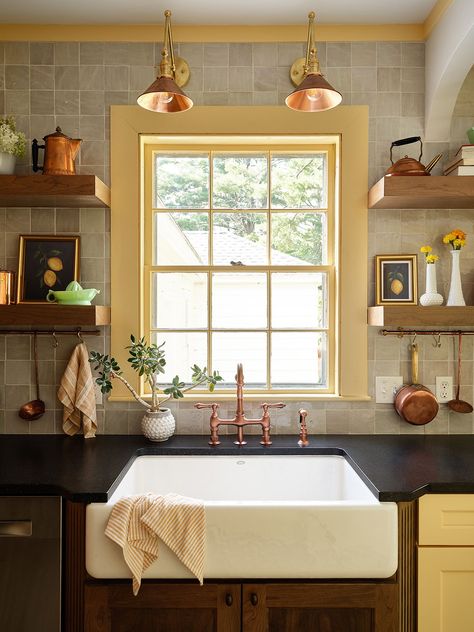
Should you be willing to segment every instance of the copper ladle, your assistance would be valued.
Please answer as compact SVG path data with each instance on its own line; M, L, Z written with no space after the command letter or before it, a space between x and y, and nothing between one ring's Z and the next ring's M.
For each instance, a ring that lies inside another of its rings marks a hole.
M474 410L472 405L467 402L462 400L459 398L460 392L461 370L461 362L462 340L462 334L463 333L459 332L458 337L458 356L457 379L457 389L455 398L447 402L450 409L456 412L461 413L470 413Z
M34 336L34 352L35 372L36 394L36 399L24 404L20 409L18 414L22 419L30 421L38 419L44 415L45 411L45 403L40 398L39 386L38 363L37 340L37 335L35 331Z

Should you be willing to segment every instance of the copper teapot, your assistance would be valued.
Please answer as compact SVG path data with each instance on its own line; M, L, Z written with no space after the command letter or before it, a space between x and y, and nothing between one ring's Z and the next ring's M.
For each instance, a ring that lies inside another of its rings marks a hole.
M421 137L409 137L391 142L390 153L391 166L387 169L385 176L429 176L431 171L442 156L442 154L437 155L426 167L421 163L423 148ZM420 154L418 160L417 159L406 156L394 163L392 157L392 148L420 141Z
M55 133L52 133L44 137L45 145L39 145L37 139L33 139L32 144L32 153L33 171L42 170L44 175L75 175L75 165L74 161L79 150L81 139L73 139L62 133L62 129L58 126ZM38 161L39 149L44 149L44 157L43 166L38 166Z

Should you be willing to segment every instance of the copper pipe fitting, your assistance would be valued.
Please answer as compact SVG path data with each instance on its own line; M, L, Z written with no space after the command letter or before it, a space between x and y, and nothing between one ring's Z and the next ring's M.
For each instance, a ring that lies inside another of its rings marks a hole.
M299 413L300 432L298 444L301 447L305 447L309 445L306 421L307 414L308 414L306 410L300 408Z
M251 425L260 425L262 429L262 438L260 442L263 446L268 446L272 444L270 433L271 424L270 419L269 408L282 408L287 405L281 402L271 404L267 403L261 404L262 412L262 417L258 419L247 419L244 414L243 393L244 380L242 363L237 364L237 372L235 377L237 388L237 407L234 419L220 419L217 411L219 406L217 403L207 404L197 402L194 406L198 409L210 408L212 411L210 419L210 436L209 445L216 446L220 444L219 435L219 426L224 425L237 426L237 440L233 442L237 445L244 445L247 443L244 439L244 427Z

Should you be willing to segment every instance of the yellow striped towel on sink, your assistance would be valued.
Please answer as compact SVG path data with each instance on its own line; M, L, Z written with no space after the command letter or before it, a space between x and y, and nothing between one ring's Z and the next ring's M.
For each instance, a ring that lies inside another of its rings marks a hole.
M182 563L195 575L202 586L205 555L205 511L203 501L170 493L163 496L146 494L122 498L114 505L106 527L105 534L122 548L125 561L133 576L133 594L137 595L140 588L143 573L159 556L159 538L171 549Z

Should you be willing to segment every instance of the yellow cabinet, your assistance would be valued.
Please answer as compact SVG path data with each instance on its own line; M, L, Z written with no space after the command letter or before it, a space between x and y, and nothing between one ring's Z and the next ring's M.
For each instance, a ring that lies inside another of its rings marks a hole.
M458 495L428 495L421 498L419 502L418 569L418 632L474 632L474 495Z
M419 547L418 554L418 632L473 632L474 628L474 547Z

